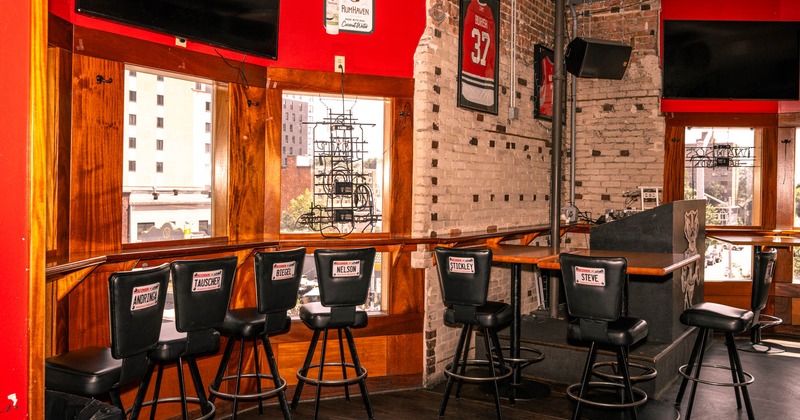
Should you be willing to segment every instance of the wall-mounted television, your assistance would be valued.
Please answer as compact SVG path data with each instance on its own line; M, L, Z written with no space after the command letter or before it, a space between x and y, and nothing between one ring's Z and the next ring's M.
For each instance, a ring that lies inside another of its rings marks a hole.
M76 8L77 12L159 32L232 50L272 59L277 59L278 26L279 16L279 0L76 0Z
M674 99L772 100L800 100L800 22L750 21L714 21L664 20L663 25L663 98Z

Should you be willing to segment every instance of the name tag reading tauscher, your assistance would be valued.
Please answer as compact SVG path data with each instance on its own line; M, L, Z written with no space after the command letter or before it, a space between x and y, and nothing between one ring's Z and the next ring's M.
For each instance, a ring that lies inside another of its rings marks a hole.
M454 273L475 274L475 269L474 258L454 257L448 257L449 271Z
M155 283L148 285L138 287L134 287L132 295L131 311L135 311L155 306L158 302L159 283Z
M200 292L220 289L222 286L222 282L223 270L219 270L193 273L193 277L192 292Z
M272 280L284 280L293 278L295 274L295 261L290 261L292 262L274 263L272 269Z
M576 266L575 269L575 275L576 283L581 285L601 287L605 286L605 268L592 268Z
M352 260L350 261L333 261L333 277L354 277L360 275L360 260Z

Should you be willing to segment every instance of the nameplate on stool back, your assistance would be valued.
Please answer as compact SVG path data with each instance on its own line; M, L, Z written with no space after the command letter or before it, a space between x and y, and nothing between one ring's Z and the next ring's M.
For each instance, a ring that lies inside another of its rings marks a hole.
M575 280L576 284L581 285L600 287L605 287L605 268L595 268L575 266Z
M219 270L200 272L194 272L192 282L192 292L201 292L221 289L222 285L223 270Z
M449 265L449 271L454 273L475 274L475 269L474 258L454 257L449 257L448 261Z
M272 280L284 280L293 278L295 274L295 261L290 262L274 263L272 269Z
M154 283L149 285L134 287L132 294L131 312L155 306L158 302L159 283Z
M360 275L360 260L351 260L347 261L333 261L333 277L355 277Z

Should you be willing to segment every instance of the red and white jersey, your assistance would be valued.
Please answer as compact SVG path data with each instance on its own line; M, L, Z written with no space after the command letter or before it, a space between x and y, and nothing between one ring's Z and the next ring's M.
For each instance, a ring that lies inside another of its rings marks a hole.
M478 0L471 0L467 8L463 27L462 52L461 95L471 102L485 106L493 106L495 101L495 59L497 51L495 22L492 8Z
M553 86L554 64L549 57L545 57L542 61L541 70L542 68L542 84L539 88L539 114L553 116Z

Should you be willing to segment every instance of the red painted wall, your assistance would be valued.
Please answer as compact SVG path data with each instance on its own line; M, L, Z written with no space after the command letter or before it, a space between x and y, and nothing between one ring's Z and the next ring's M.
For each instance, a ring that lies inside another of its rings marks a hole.
M0 335L3 341L0 357L0 418L26 418L28 406L28 341L27 326L28 298L28 268L30 235L27 204L28 169L27 165L29 93L30 85L30 32L31 0L18 0L4 3L4 11L0 15L0 39L14 41L4 43L3 53L0 57L0 91L2 95L0 102L0 112L3 122L3 128L0 132L0 160L2 167L0 178L0 189L3 193L4 206L0 206L0 278L2 282L2 303L0 307ZM14 393L17 400L16 405L7 397Z
M800 1L794 0L705 0L701 1L693 0L662 0L661 20L751 20L800 21ZM678 100L662 99L662 112L730 112L753 113L773 113L796 112L800 111L800 101L733 101L711 100Z
M324 0L282 0L280 6L280 17L278 61L249 56L246 61L260 65L309 70L334 71L334 56L339 55L345 56L345 67L347 73L403 77L413 77L413 55L426 24L425 0L410 0L392 1L374 0L375 21L373 34L340 33L336 35L326 34L323 24ZM174 36L168 36L117 24L75 13L73 0L49 0L50 12L77 25L117 33L174 46ZM189 41L187 48L217 56L212 47ZM232 52L223 55L240 60L243 54Z

